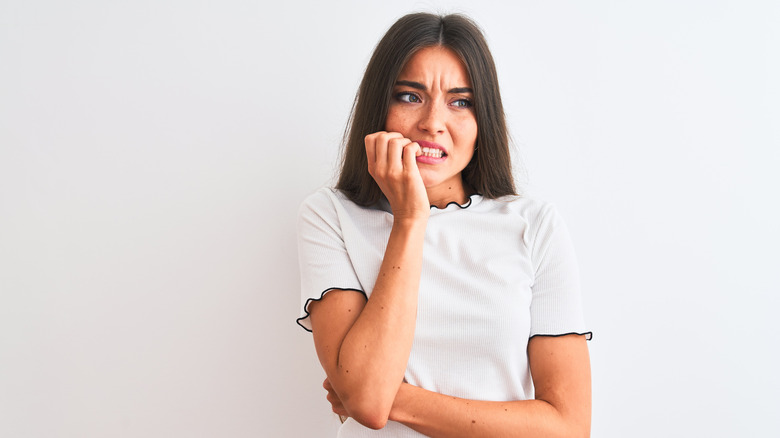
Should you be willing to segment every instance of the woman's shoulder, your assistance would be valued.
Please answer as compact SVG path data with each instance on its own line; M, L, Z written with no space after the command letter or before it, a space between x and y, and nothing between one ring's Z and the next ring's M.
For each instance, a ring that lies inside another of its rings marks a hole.
M351 201L348 196L338 189L328 186L323 186L307 196L302 202L299 208L299 215L315 214L320 215L333 216L341 214L346 214L352 217L370 214L375 208L360 206Z
M565 230L565 224L553 203L536 197L514 195L488 200L487 204L494 213L509 217L511 222L523 224L523 241L530 247L542 245L549 240L551 236L559 230Z
M332 205L338 193L336 189L327 186L323 186L306 196L301 204L301 207L316 208L326 207Z
M545 200L533 196L525 195L508 195L492 199L485 199L480 203L485 209L507 214L519 216L523 218L530 223L537 223L550 214L555 214L555 205Z

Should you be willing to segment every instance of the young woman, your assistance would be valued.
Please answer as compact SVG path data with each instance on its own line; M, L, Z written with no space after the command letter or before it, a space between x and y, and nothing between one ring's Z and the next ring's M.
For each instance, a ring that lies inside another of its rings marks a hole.
M591 338L583 322L576 261L565 225L551 205L516 195L512 178L508 138L494 63L482 34L474 23L461 15L410 14L397 21L378 44L361 83L351 119L338 185L316 192L302 204L299 219L299 251L302 280L303 313L297 322L312 333L318 357L327 375L324 385L334 412L347 417L338 437L483 437L589 437L591 412L590 371L586 339Z

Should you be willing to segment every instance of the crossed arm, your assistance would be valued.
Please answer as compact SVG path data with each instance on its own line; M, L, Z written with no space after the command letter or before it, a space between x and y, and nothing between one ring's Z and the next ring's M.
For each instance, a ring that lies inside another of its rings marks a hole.
M353 291L336 290L328 293L322 300L310 306L315 343L319 357L328 377L324 384L335 413L352 417L365 426L375 429L383 428L387 420L397 421L430 437L462 437L485 436L520 437L588 437L590 433L591 403L590 370L588 351L584 335L569 335L557 337L537 336L530 340L528 348L529 363L535 388L535 399L497 402L462 399L425 390L402 382L408 354L405 333L390 331L382 334L381 325L356 338L367 344L341 343L347 349L363 357L361 370L355 361L339 362L336 346L342 333L351 333L361 316L359 311L369 308L374 296L367 303L364 296ZM379 352L390 353L394 349L404 354L402 364ZM372 346L371 339L376 339L381 346Z
M567 370L557 370L546 368L537 360L532 361L532 366L537 368L537 376L533 379L540 384L557 380L549 374L560 374L560 378L554 385L537 386L536 398L532 400L493 402L462 399L425 390L402 382L396 397L389 418L430 437L462 437L485 436L520 437L588 437L590 433L591 406L590 401L590 374L587 349L584 338L578 335L568 335L562 338L538 337L531 340L528 352L543 353L550 348L555 351L550 355L571 354L568 358L558 358L552 362L568 361ZM326 379L324 385L335 414L348 415L331 384Z

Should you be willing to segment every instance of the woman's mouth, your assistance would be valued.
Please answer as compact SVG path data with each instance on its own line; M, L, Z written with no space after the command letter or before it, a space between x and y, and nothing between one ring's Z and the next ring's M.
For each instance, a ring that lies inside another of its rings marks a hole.
M422 154L423 156L437 158L441 158L444 154L444 150L432 148L424 147L422 149L421 147Z
M428 164L435 164L444 160L447 156L446 149L442 146L433 142L418 140L417 142L421 149L421 155L417 157L417 161Z

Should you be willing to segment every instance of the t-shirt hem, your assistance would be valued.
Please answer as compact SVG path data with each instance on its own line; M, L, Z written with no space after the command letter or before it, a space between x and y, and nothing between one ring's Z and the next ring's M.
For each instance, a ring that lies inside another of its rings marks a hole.
M586 340L589 341L593 338L593 333L589 331L590 332L571 332L556 334L535 334L529 337L529 339L530 339L537 336L554 337L559 337L569 335L582 335L586 336Z

